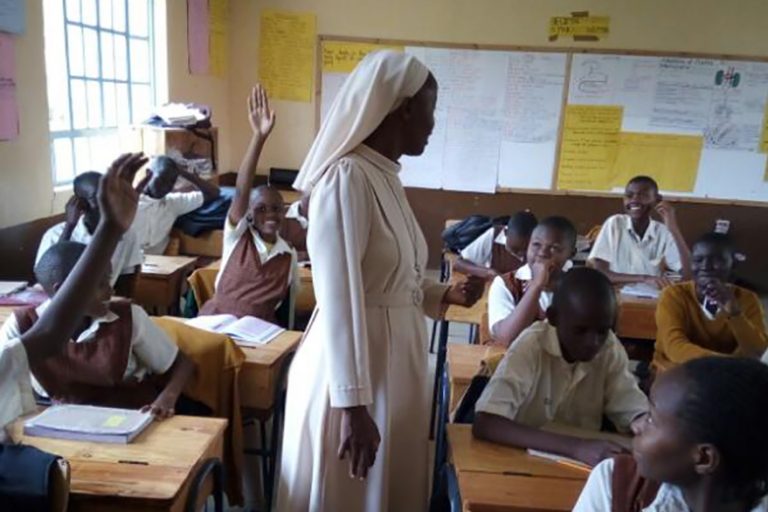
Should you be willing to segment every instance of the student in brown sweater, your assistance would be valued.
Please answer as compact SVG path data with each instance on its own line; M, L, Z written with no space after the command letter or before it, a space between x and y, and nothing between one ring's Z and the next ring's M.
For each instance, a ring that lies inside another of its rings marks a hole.
M768 347L762 304L755 293L729 283L733 266L733 248L727 236L715 233L707 233L693 245L692 260L693 281L680 283L667 288L662 292L656 311L657 335L654 365L662 370L699 357L715 355L729 355L756 358L761 357Z

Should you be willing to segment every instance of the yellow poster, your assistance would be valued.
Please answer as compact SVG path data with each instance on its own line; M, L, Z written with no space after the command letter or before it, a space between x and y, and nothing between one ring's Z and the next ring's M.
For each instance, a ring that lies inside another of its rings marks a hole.
M763 153L768 153L768 98L766 101L762 127L760 140L759 147L759 151Z
M609 190L611 186L611 174L618 146L623 113L622 106L566 105L558 171L557 188L561 190Z
M572 37L576 40L597 40L606 37L609 33L610 17L604 16L592 16L575 13L573 16L554 17L550 18L549 29L549 39L553 41L560 37Z
M652 176L663 190L682 192L693 192L696 180L703 143L703 136L626 132L622 132L619 137L619 147L614 166L613 187L624 187L631 178L638 175Z
M210 12L209 19L209 43L210 47L209 54L209 63L211 73L218 76L224 76L227 71L228 49L228 35L229 29L228 25L229 9L229 0L210 0L209 5Z
M312 13L303 13L270 9L264 9L261 15L261 27L259 61L259 79L273 99L306 102L310 102L312 94L314 52L316 37L316 16Z
M329 41L325 41L322 45L322 72L327 73L351 73L363 57L374 50L389 49L402 52L404 48L403 46L383 45L368 43Z

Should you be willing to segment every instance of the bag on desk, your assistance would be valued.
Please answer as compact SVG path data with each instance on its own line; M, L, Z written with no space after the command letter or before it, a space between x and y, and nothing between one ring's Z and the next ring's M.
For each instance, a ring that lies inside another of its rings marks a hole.
M458 253L470 244L482 234L489 229L498 225L505 226L509 220L509 216L505 216L494 218L482 215L472 215L447 228L443 231L441 236L445 246L452 251Z
M37 511L66 510L66 505L68 493L68 469L62 480L62 468L60 464L61 458L43 451L31 446L0 444L0 510L14 510Z

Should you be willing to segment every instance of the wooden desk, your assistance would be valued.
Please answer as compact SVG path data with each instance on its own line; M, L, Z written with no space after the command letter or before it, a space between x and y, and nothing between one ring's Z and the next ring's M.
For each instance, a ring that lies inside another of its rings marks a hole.
M70 511L102 510L115 511L153 510L180 511L184 509L192 475L201 462L211 457L222 458L223 434L227 423L225 419L176 416L167 420L154 423L131 444L112 444L71 441L23 436L23 420L18 420L12 427L13 440L59 455L68 460L72 469L71 478Z
M159 315L165 315L177 312L179 299L181 294L182 285L188 273L192 272L197 257L146 255L135 291L135 302L154 314Z
M268 344L258 347L241 347L246 356L239 378L241 407L265 410L272 409L275 389L278 384L280 370L285 357L296 349L304 333L296 331L285 331Z
M619 337L655 341L657 328L656 329L655 313L658 300L645 298L631 297L618 293L619 312L617 324L616 333Z
M463 472L457 476L462 500L463 512L563 512L572 510L584 486L584 481L553 478L545 478L473 472Z
M457 344L448 344L447 351L448 372L450 391L450 411L453 411L479 369L481 361L490 355L497 354L502 354L506 351L502 346Z

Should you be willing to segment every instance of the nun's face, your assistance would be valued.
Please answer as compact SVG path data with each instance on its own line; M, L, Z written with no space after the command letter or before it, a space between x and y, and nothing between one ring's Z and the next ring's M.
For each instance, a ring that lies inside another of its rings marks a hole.
M424 151L435 124L434 113L437 100L438 86L431 74L425 85L405 104L405 111L406 121L404 127L404 154L411 156L421 155Z

